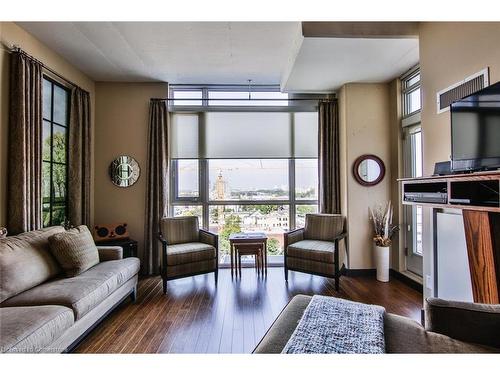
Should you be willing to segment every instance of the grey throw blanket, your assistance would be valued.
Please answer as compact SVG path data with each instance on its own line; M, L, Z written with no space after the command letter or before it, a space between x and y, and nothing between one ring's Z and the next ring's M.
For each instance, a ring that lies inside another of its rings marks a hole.
M314 296L306 309L300 322L281 353L292 354L314 353L365 354L377 354L385 352L384 329L384 316L385 310L382 306L369 305L332 297Z

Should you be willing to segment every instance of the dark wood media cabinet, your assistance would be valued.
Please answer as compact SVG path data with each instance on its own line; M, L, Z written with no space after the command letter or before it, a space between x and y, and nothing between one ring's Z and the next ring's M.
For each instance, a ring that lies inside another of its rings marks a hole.
M493 304L500 304L500 171L492 171L467 174L400 179L402 186L402 204L425 206L442 209L451 208L462 210L472 286L474 302ZM413 195L421 193L420 201L410 201L405 198L407 192ZM438 192L442 202L435 202L433 197L437 197Z

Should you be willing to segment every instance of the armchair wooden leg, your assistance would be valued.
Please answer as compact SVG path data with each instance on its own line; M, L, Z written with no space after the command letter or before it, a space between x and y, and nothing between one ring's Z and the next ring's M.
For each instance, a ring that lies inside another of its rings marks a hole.
M285 282L288 283L288 269L285 264L284 269Z
M217 268L214 273L215 284L217 287L218 279L218 268Z
M166 277L162 279L163 285L163 294L166 294L167 292L167 281Z
M238 266L239 274L240 278L242 276L241 261L241 254L238 254Z
M335 242L334 260L335 284L335 290L338 291L339 291L339 279L340 275L339 268L339 243L337 239Z

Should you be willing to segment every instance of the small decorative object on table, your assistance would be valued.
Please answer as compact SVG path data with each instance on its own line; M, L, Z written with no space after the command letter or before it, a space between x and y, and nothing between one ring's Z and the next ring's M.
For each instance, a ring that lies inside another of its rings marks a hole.
M2 238L6 238L8 233L7 228L4 227L0 227L0 239Z
M127 227L127 223L123 223L107 224L100 224L95 226L93 236L95 241L103 242L104 241L125 240L129 238L129 233Z
M378 281L386 282L389 281L389 261L390 247L392 243L392 238L399 229L399 225L392 225L393 214L393 210L390 200L385 207L385 208L380 205L376 206L375 209L370 208L370 213L374 228L374 247Z

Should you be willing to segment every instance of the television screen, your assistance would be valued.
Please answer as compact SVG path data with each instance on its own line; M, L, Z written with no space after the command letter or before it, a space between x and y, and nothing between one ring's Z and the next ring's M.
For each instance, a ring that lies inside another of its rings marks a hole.
M479 92L460 101L453 103L451 107L452 143L452 167L454 171L473 170L493 168L500 168L500 95L483 95Z

